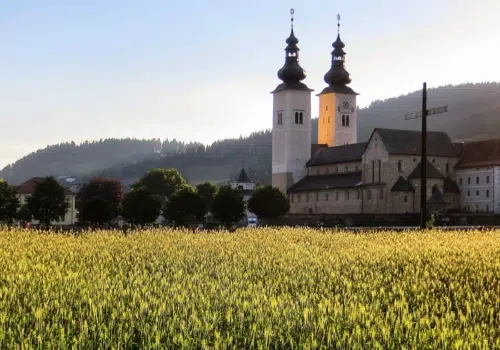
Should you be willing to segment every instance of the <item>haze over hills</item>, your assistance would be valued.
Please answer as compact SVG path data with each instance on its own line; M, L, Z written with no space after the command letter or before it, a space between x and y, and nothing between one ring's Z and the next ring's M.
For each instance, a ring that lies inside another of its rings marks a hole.
M260 182L269 183L271 176L271 131L267 130L249 136L219 141L207 146L194 142L186 144L175 140L167 140L109 139L84 143L77 145L73 142L50 146L32 153L24 157L0 171L0 177L13 184L18 184L34 176L44 176L49 175L71 177L77 177L76 181L86 180L95 175L101 175L120 179L127 185L151 168L160 167L177 167L191 184L208 180L215 182L225 181L236 175L243 161L252 178ZM428 90L428 108L444 105L449 105L448 113L430 116L428 120L429 130L446 131L454 141L500 138L500 83L480 83L454 86L450 85ZM420 119L405 121L404 114L419 111L421 107L421 91L409 94L381 101L374 101L366 108L358 109L358 142L366 141L375 127L407 129L420 130ZM317 119L313 119L312 129L313 143L317 142Z

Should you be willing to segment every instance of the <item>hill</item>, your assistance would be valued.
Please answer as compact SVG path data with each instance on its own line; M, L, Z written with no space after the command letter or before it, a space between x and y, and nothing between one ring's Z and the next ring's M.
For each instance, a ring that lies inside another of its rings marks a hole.
M73 177L83 180L95 175L101 175L118 178L127 183L143 175L148 169L156 167L177 167L189 181L195 183L208 180L216 182L224 181L236 175L243 161L255 181L270 183L271 161L271 132L267 130L244 137L219 141L207 146L195 142L186 144L174 140L162 142L158 139L149 140L127 139L110 139L85 143L77 145L73 142L50 146L30 154L0 171L0 177L12 183L17 184L33 176L51 175ZM429 117L428 126L430 130L446 131L454 141L481 139L500 138L500 124L498 120L500 113L500 83L481 83L444 86L428 90L428 108L444 105L449 105L448 113ZM374 101L366 108L358 109L358 141L366 141L375 127L397 128L419 130L420 120L404 120L405 114L417 111L421 108L421 91L381 101ZM317 118L312 123L312 141L317 143Z

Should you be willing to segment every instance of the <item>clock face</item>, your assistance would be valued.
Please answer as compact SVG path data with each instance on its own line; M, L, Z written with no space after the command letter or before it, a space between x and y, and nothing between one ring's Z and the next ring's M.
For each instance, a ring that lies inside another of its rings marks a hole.
M343 100L338 107L338 111L344 113L353 113L355 110L354 106L347 100Z

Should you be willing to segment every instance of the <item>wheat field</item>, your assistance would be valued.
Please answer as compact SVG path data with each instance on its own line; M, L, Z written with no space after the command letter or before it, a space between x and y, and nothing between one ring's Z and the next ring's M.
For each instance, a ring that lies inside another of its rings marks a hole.
M242 229L233 233L197 233L169 230L136 231L128 235L103 231L88 232L78 236L0 229L0 349L387 349L439 349L500 348L500 231L478 232L386 232L365 234L297 228L275 229Z

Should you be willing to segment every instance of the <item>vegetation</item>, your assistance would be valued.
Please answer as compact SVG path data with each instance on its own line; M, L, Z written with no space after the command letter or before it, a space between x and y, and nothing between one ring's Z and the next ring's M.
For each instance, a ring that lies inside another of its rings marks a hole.
M397 349L500 348L500 265L500 232L478 232L378 233L359 235L339 232L334 234L305 229L246 229L234 234L188 234L184 231L153 230L136 232L127 236L102 231L85 233L76 238L62 235L41 235L36 232L13 230L0 230L0 348L75 348L278 349Z
M204 200L207 211L211 211L212 206L217 190L217 186L209 182L203 182L205 183L198 184L196 187L196 191L202 198Z
M11 224L18 217L18 213L20 205L17 195L15 187L12 186L0 178L0 224Z
M231 228L234 223L237 222L243 218L245 214L245 204L243 196L239 189L233 189L228 185L219 188L214 198L211 212L216 219L227 228Z
M174 140L167 140L109 139L83 143L79 145L72 142L49 146L28 155L0 171L0 177L13 184L18 184L34 176L59 175L77 176L81 180L88 180L96 176L119 179L127 186L152 168L177 168L190 183L195 184L206 181L222 182L236 176L243 160L247 166L247 170L253 181L267 184L271 183L271 131L267 130L249 136L218 141L206 146L196 143L185 144ZM453 140L497 138L500 133L500 125L496 119L500 111L500 83L479 83L454 86L450 85L428 90L428 108L444 105L449 105L449 112L428 119L429 130L447 131ZM419 130L419 119L405 120L403 115L421 109L421 92L417 91L409 94L380 101L374 101L366 108L358 109L358 138L360 142L367 140L375 127L382 127ZM312 120L312 142L317 143L317 119Z
M178 226L189 227L198 222L202 222L208 210L204 198L192 187L188 185L184 185L172 195L170 199L166 204L164 210L164 216L175 223Z
M63 220L69 208L70 204L67 199L67 190L58 183L54 177L47 177L36 183L33 194L26 198L27 207L33 218L46 227L49 227L52 221L59 221Z
M248 202L248 207L249 211L255 214L261 219L274 219L282 216L290 210L290 205L287 198L278 188L269 185L265 186L261 186L255 190Z
M78 211L78 218L79 222L88 222L94 224L105 224L110 222L115 219L119 212L122 199L123 199L123 187L120 181L102 178L94 178L89 183L82 186L76 197L76 207Z
M143 225L152 223L159 217L163 203L162 198L158 195L153 193L145 187L140 187L125 194L122 206L123 206L122 213L123 217L131 223L138 225Z
M142 187L149 191L152 194L156 195L164 201L171 197L179 188L186 184L185 180L177 169L172 168L168 169L157 168L151 169L139 180L132 184L132 190L136 190Z

